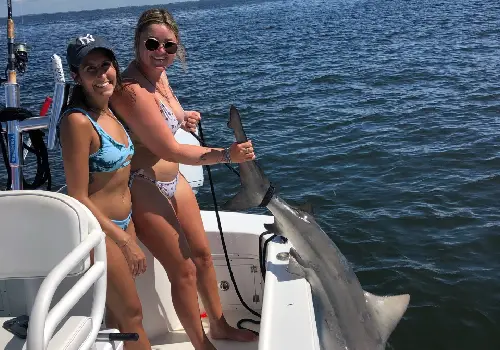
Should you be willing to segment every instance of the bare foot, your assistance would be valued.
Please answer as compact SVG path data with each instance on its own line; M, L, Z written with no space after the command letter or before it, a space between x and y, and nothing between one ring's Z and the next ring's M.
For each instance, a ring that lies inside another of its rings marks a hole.
M258 336L254 333L248 330L244 330L235 328L230 326L227 322L223 316L222 319L216 324L210 323L210 330L209 332L212 339L226 340L230 340L242 342L248 342L255 341Z

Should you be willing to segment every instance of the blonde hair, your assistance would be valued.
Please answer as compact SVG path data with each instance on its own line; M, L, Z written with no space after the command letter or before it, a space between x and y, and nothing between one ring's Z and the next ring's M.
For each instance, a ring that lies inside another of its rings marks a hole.
M184 67L185 63L185 58L186 54L184 46L181 43L178 26L173 17L166 9L153 8L145 11L141 15L138 21L135 29L134 46L136 58L139 58L139 53L140 37L143 32L151 25L156 24L164 25L171 30L172 30L176 38L178 46L176 56L182 63Z

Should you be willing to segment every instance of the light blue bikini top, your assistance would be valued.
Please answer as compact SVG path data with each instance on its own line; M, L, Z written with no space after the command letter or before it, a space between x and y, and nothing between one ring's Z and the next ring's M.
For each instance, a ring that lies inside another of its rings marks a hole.
M70 108L65 113L65 114L70 111L77 111L87 116L98 134L100 138L101 144L100 148L94 153L89 156L89 170L91 173L98 172L112 172L129 165L131 161L131 157L134 153L134 146L128 133L124 128L128 141L128 146L118 142L115 140L98 125L85 110L78 108ZM118 123L123 126L117 119Z

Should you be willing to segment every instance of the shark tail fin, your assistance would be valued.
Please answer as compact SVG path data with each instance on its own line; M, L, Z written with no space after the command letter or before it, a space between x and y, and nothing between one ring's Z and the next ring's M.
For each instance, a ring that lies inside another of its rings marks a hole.
M241 187L240 191L232 198L228 202L223 204L223 209L232 210L243 210L252 208L257 207L261 204L261 200L256 200L256 196L254 195L248 190L244 187Z
M269 202L273 196L275 191L274 186L270 185L269 182L266 184L268 187L266 192L262 187L257 190L244 186L241 187L239 192L232 198L228 201L222 205L222 208L228 210L243 210L258 207L265 207Z
M223 209L232 210L241 210L248 209L260 206L267 206L274 192L274 188L269 181L255 160L244 162L239 164L240 177L241 187L239 191L233 198L223 205ZM242 125L239 113L235 106L231 106L228 127L232 129L237 143L242 143L248 140Z
M367 304L377 325L384 344L385 344L393 331L405 312L408 306L410 298L408 294L393 296L378 296L365 291L364 293Z

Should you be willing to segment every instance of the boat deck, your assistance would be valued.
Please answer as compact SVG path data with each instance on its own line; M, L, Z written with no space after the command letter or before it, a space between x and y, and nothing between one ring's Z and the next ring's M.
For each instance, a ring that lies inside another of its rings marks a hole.
M185 332L183 331L178 331L174 332L170 332L164 336L159 337L151 340L152 346L152 350L193 350L194 348L191 344ZM218 350L258 350L258 338L256 341L248 343L243 343L231 341L215 340L211 341ZM243 311L227 311L224 313L226 318L231 325L235 326L240 319L247 318L258 320L260 319L246 311L242 310ZM244 323L243 326L256 331L259 331L259 326L249 323ZM208 322L203 322L207 334L209 330Z

